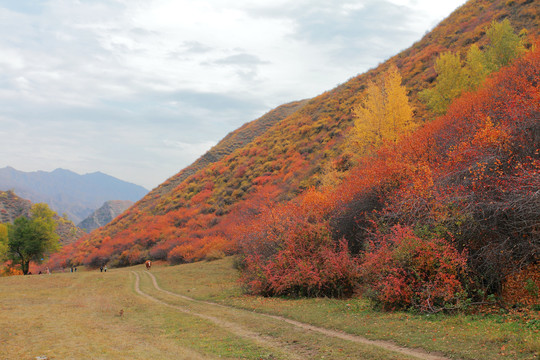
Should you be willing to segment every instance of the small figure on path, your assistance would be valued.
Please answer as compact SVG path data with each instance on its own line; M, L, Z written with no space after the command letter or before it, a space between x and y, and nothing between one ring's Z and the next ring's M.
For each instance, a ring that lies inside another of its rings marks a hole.
M145 263L146 269L149 270L150 270L152 264L150 260L147 260Z
M103 266L100 266L100 272L103 272Z
M107 266L105 266L103 270L105 271L103 272L107 272Z

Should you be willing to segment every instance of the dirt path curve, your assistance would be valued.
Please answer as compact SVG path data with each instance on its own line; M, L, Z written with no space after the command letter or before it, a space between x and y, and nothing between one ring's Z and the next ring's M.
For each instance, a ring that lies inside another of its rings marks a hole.
M147 294L140 289L140 278L138 273L131 271L135 276L135 291L142 296L148 299L161 304L165 306L173 308L184 313L198 317L209 321L231 332L240 337L254 341L264 347L286 355L288 359L294 359L301 360L303 358L292 352L288 352L286 348L287 344L275 341L275 340L269 337L258 334L247 329L238 324L234 323L212 316L193 311L181 306L171 304ZM150 275L156 289L174 296L179 295L162 290L156 286L157 284L155 277L149 273L146 273Z
M358 343L379 347L391 351L415 357L424 360L449 360L451 359L439 354L429 353L425 350L419 349L408 348L400 346L388 341L378 340L371 340L360 336L347 333L341 331L326 329L280 316L261 313L255 313L263 317L270 318L288 323L302 329L317 332L324 335ZM238 308L209 301L199 300L183 295L171 292L161 288L158 284L155 276L151 272L146 272L152 280L154 286L157 290L182 299L196 303L237 310L243 310Z

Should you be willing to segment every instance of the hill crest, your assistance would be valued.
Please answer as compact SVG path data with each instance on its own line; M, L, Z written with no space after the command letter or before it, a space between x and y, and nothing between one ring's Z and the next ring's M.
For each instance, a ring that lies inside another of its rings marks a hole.
M78 227L88 232L92 231L107 224L135 203L129 200L111 200L105 202L101 207L88 216L88 217L78 224Z

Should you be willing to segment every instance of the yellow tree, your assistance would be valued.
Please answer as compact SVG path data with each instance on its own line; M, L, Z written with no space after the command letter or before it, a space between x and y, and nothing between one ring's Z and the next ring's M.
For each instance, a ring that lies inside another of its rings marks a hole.
M437 77L434 87L422 91L419 95L429 108L439 115L444 114L452 101L464 91L476 89L491 72L495 71L508 64L515 58L521 55L525 50L519 35L515 34L510 22L506 19L499 23L493 21L487 30L486 35L489 41L483 52L475 43L471 46L466 55L466 61L463 67L459 53L445 52L438 57L435 64L435 69Z
M424 90L419 94L420 98L426 102L427 106L433 110L438 115L444 114L450 104L467 86L468 81L466 72L463 68L459 54L449 52L445 52L438 57L435 64L435 70L438 75L434 87L429 89Z
M469 49L466 56L466 62L464 70L467 76L467 90L473 90L480 86L489 73L490 72L488 63L487 63L485 54L484 54L475 43Z
M402 78L396 66L392 65L382 78L375 82L370 82L367 89L367 95L365 101L354 110L356 116L355 121L356 142L365 150L366 148L379 146L386 141L395 143L400 136L413 130L415 126L412 117L412 109L408 99L406 88L402 84Z
M489 43L485 51L485 55L487 59L488 65L491 71L495 71L502 67L508 65L513 59L522 55L525 50L522 43L522 40L519 35L515 34L514 30L508 19L504 19L503 21L498 23L495 21L492 22L490 28L486 31L486 35L489 39Z

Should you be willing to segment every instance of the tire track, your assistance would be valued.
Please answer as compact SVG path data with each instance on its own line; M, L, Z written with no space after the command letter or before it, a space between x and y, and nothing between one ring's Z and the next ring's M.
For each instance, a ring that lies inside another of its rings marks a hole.
M172 304L154 297L144 292L140 288L140 279L139 274L134 271L131 272L135 275L135 291L141 296L165 306L169 307L189 315L195 316L209 321L219 326L240 337L254 341L259 345L272 350L278 353L286 355L288 359L302 360L303 358L294 353L287 351L287 344L278 342L271 338L251 331L238 324L231 322L209 315L194 311L182 306ZM157 290L167 293L171 295L183 298L181 295L176 294L163 290L157 286L156 278L148 272L147 274L151 275L152 281ZM193 299L185 297L184 300L192 301Z
M422 349L404 347L388 341L378 340L371 340L360 336L347 333L340 331L323 328L294 320L282 316L260 313L250 312L260 316L277 320L293 325L301 329L320 333L324 335L361 344L373 346L394 352L418 358L424 360L449 360L451 359L440 354L430 353ZM154 286L157 290L172 296L177 297L190 302L235 310L244 310L241 309L209 301L199 300L163 289L158 284L155 276L151 272L146 272L150 277Z

